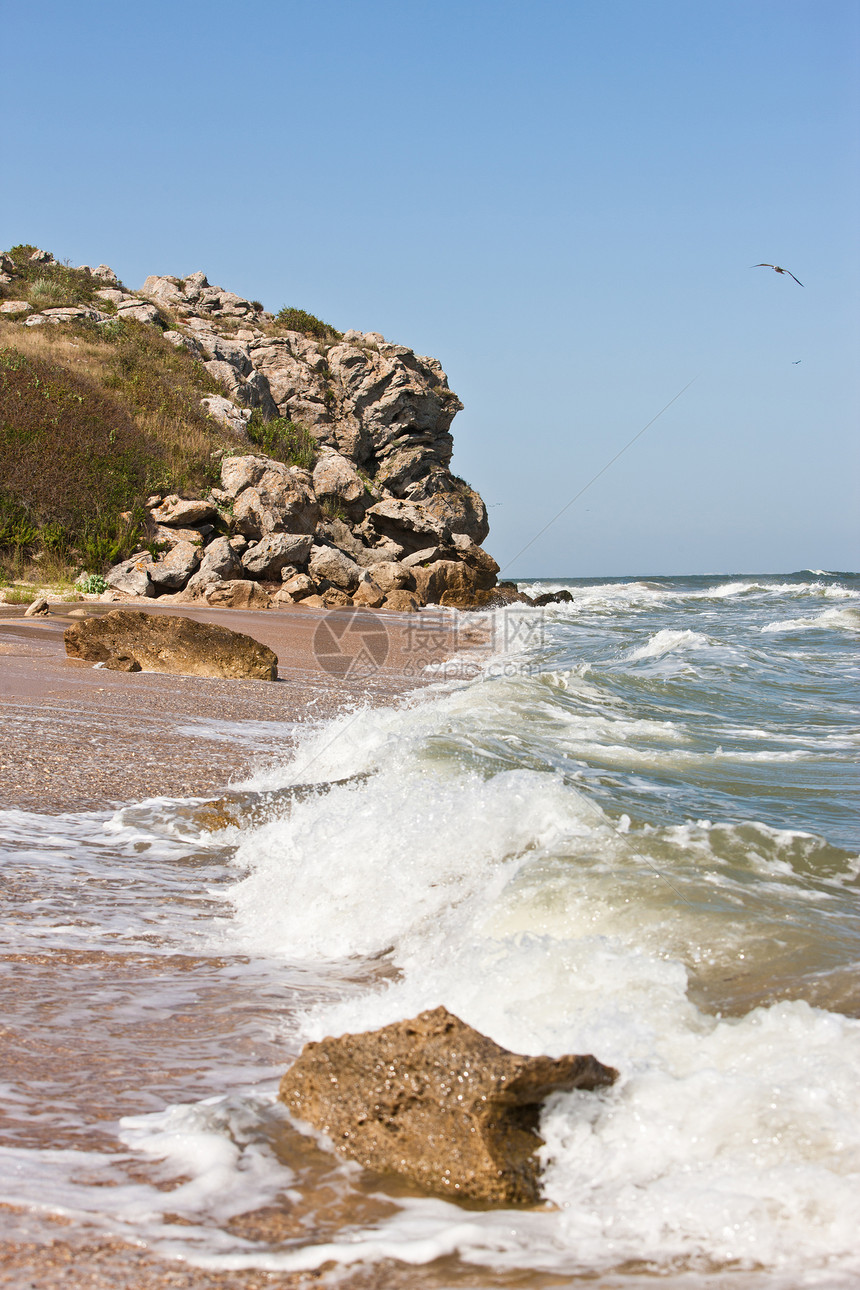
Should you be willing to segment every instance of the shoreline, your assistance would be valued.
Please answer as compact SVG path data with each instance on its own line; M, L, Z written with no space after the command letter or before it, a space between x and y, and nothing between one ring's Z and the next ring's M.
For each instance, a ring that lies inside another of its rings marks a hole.
M380 706L406 697L434 680L415 673L415 637L426 631L440 660L450 654L456 635L452 613L412 615L374 611L373 622L385 626L388 654L373 675L335 677L314 657L314 634L323 618L342 623L351 613L293 607L263 612L155 605L150 601L124 600L123 606L217 622L257 638L279 654L279 681L226 680L151 673L126 674L66 658L62 631L73 621L65 605L52 604L48 616L25 619L21 607L0 607L0 809L44 814L108 810L150 797L214 797L286 751L302 724L322 722L355 705ZM212 1271L161 1255L88 1222L0 1202L0 1287L75 1285L75 1290L177 1290L260 1290L272 1286L301 1290L327 1280L325 1272L288 1273L259 1270ZM59 984L72 971L92 1000L115 978L117 964L100 952L85 953L78 963L67 951L48 947L37 953L4 953L0 967L10 990L27 997L47 975ZM55 1076L89 1088L98 1070L87 1040L76 1053L46 1051L37 1033L33 1040L11 1045L3 1077L30 1085L46 1061ZM338 1282L351 1290L405 1289L416 1282L415 1272L392 1264L342 1270ZM104 1150L105 1108L99 1114L99 1094L90 1090L81 1109L87 1126L76 1146ZM159 975L171 969L192 980L196 965L178 955L174 964L156 960L135 970ZM88 612L108 612L118 604L87 604ZM436 1278L425 1268L418 1279L428 1287ZM252 731L252 739L242 739L243 724Z
M230 781L247 777L264 760L282 755L283 742L301 723L329 720L351 705L383 705L424 687L435 679L422 674L422 665L434 655L441 662L463 638L450 611L415 615L363 610L376 632L381 624L388 644L385 657L372 672L357 670L354 677L332 675L330 659L317 660L313 637L324 619L341 629L354 612L292 607L262 612L190 606L159 606L148 600L127 600L120 606L221 624L253 637L274 650L279 660L279 681L231 680L142 672L128 675L66 658L62 631L78 619L54 604L46 617L25 618L20 610L0 613L0 808L43 813L110 808L156 796L207 796L229 787ZM86 605L88 612L105 613L121 605ZM253 739L243 738L242 723L253 723Z

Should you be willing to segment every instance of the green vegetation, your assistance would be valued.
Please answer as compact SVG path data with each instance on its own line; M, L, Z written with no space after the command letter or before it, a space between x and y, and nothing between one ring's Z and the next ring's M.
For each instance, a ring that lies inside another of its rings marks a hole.
M342 333L304 310L293 307L283 306L276 316L276 324L284 329L298 332L309 337L325 341L341 340Z
M307 469L312 469L318 452L318 443L312 433L304 426L284 418L276 418L268 422L263 421L259 411L255 409L247 426L248 436L266 455L290 465L295 465Z
M92 567L120 557L136 538L143 518L140 500L156 449L140 435L127 410L84 378L45 359L25 356L11 349L0 350L0 447L5 463L3 486L0 492L0 543L19 557L39 549L56 554L77 553ZM122 522L119 512L130 509L132 514Z
M186 350L173 348L154 327L123 321L100 328L92 324L25 330L8 323L0 325L0 453L4 462L0 499L0 563L17 578L41 554L52 556L54 565L67 568L72 564L99 572L129 554L138 544L145 517L143 501L151 491L200 492L218 481L218 467L211 454L227 442L221 427L207 417L199 401L202 394L224 391Z
M31 261L29 257L38 248L25 244L19 244L6 253L11 257L15 264L13 284L5 284L1 294L8 297L27 299L35 309L97 303L99 308L104 308L104 302L95 297L95 292L105 284L88 273L65 264Z
M105 578L98 574L87 574L78 578L75 584L76 588L80 591L87 594L100 594L108 589L109 585Z
M321 502L321 511L324 517L329 520L334 520L345 521L349 518L342 502L334 498L328 497Z
M116 317L98 323L84 316L55 326L26 327L13 317L0 316L0 581L70 579L83 567L87 572L85 590L104 590L102 573L112 564L147 545L145 499L152 493L201 496L220 480L220 457L228 450L236 451L234 433L207 414L200 401L205 394L230 394L186 348L165 342L161 328ZM23 243L4 253L11 281L0 285L0 299L25 299L33 309L92 304L102 313L115 314L115 306L96 294L105 284L86 271L43 259L30 260L37 247ZM266 423L256 410L247 427L252 449L289 464L312 469L319 449L308 428L282 417ZM284 308L276 325L331 344L342 334L304 310ZM219 319L219 329L226 334L247 324L243 319ZM173 317L164 309L162 327Z
M7 604L29 605L35 600L35 592L26 589L15 587L8 587L3 594L3 600Z

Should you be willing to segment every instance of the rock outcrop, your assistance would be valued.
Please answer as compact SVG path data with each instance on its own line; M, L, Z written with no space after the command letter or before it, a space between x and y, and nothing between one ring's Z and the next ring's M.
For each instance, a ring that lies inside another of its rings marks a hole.
M386 340L380 333L337 332L320 324L307 333L290 329L260 305L210 283L205 274L147 277L140 291L127 290L107 266L78 268L97 283L84 302L36 310L19 298L4 300L2 309L22 326L69 323L101 326L121 320L160 328L168 343L186 348L224 390L200 399L207 415L228 431L236 446L221 462L220 486L204 497L151 497L148 525L139 550L110 570L106 578L115 592L151 598L170 594L225 603L289 603L294 600L371 605L398 592L397 603L409 608L435 603L462 608L490 603L499 567L481 547L490 529L481 496L450 471L453 417L462 406L438 361ZM274 423L304 437L300 465L276 459L290 454L259 431ZM260 595L226 592L224 584L237 581L261 583ZM2 259L9 285L0 294L14 295L16 264L7 254ZM396 567L382 576L360 577L381 564ZM286 311L285 321L301 324L300 311ZM55 263L46 252L34 252L38 263ZM311 588L293 581L298 574L311 578ZM272 443L269 453L254 444Z
M541 1101L553 1090L592 1089L611 1084L618 1073L590 1056L534 1057L511 1054L440 1007L373 1032L309 1043L281 1081L279 1097L296 1116L329 1136L337 1150L376 1172L398 1172L428 1191L451 1198L500 1205L533 1205L540 1201L538 1163L533 1153L540 1144L537 1129Z
M63 635L68 657L101 664L111 670L146 671L233 679L242 678L277 680L277 656L267 647L248 636L222 626L169 615L153 615L138 610L118 609L97 617L90 617L67 628Z

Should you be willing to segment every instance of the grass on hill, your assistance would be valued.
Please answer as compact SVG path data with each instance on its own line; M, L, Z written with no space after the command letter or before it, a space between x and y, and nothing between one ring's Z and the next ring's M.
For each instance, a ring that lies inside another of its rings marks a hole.
M230 449L241 452L230 430L208 416L200 401L204 395L229 393L186 349L166 342L159 327L118 319L99 325L89 320L30 328L0 314L0 530L0 578L43 577L48 566L56 579L80 567L97 574L139 547L145 517L144 500L152 493L202 494L219 481L218 457ZM22 243L5 253L13 259L12 282L0 284L0 298L26 299L35 308L95 303L103 313L114 308L95 294L104 284L86 272L63 264L29 260L36 248ZM252 448L289 464L313 467L318 443L307 428L281 417L266 423L256 410L247 428ZM280 325L331 341L341 334L303 310L284 309L279 316Z
M29 257L37 248L27 244L19 244L6 253L15 263L13 282L0 287L0 293L6 298L25 299L37 310L63 306L93 304L104 312L113 312L114 307L97 297L95 292L107 284L84 271L61 263L32 262Z
M52 556L54 565L65 563L97 572L134 550L144 521L143 502L152 491L199 492L217 482L218 466L211 453L230 446L225 430L207 417L199 402L202 394L222 391L203 366L162 339L160 331L143 324L120 322L101 328L83 326L31 329L0 323L0 451L4 464L0 493L0 562L8 575L21 576L36 556Z
M89 573L101 572L139 547L145 517L143 502L152 493L202 494L219 481L219 456L228 450L241 451L230 431L209 417L200 403L202 395L227 392L188 351L165 341L159 328L119 319L101 326L87 322L30 328L0 320L0 455L5 464L0 482L0 575L43 577L49 565L57 578L83 566ZM280 417L266 424L256 411L247 428L253 449L289 464L312 468L318 443L307 428Z

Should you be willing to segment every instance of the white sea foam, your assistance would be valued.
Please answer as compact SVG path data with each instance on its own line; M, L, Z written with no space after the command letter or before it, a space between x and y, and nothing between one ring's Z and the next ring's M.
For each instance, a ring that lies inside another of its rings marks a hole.
M798 824L831 788L853 737L829 666L785 703L788 652L759 635L774 602L827 596L821 585L737 580L704 592L641 583L574 589L576 603L547 612L554 634L539 642L512 635L490 661L538 662L546 670L498 679L487 664L478 682L438 686L401 708L357 710L319 728L296 730L291 755L246 781L252 791L316 784L316 791L273 797L270 812L201 839L192 811L163 799L105 817L51 823L13 816L16 851L28 874L27 936L75 935L58 889L87 888L86 936L152 938L224 959L242 954L277 1004L292 976L311 982L283 1011L284 1042L376 1027L441 1003L512 1050L592 1053L621 1072L612 1090L554 1096L543 1113L545 1192L554 1209L469 1214L442 1200L386 1197L383 1215L334 1233L308 1221L307 1236L279 1245L231 1234L225 1224L244 1209L287 1202L303 1185L272 1148L276 1110L269 1069L243 1079L239 1060L206 1089L236 1087L230 1098L206 1098L122 1121L119 1154L6 1153L6 1163L24 1201L110 1222L117 1230L207 1266L294 1269L385 1258L418 1265L452 1253L480 1267L628 1279L625 1263L647 1264L672 1290L716 1266L748 1272L755 1290L858 1284L860 1121L855 1104L860 1022L796 1002L780 1002L736 1018L710 1015L695 1005L689 983L767 981L771 971L856 963L860 929L855 897L860 859ZM736 704L723 697L748 657L769 669L758 690L755 670ZM598 652L581 654L591 612L601 623ZM356 1167L333 1163L337 1187L349 1194ZM156 1169L151 1186L126 1172L143 1157ZM768 814L768 825L741 808L751 799ZM841 723L827 728L819 718L825 702ZM386 971L361 977L367 956ZM833 632L830 649L846 651L845 634ZM269 731L245 732L264 747ZM839 604L817 617L853 612Z
M760 630L764 633L788 632L829 629L860 631L860 608L847 607L828 609L819 614L801 618L795 618L777 621L763 625Z
M701 633L687 629L679 630L661 629L648 640L645 644L634 649L627 656L629 661L644 659L660 658L666 654L688 650L702 650L719 648L717 643Z
M798 1004L779 1004L734 1021L705 1016L688 1000L685 959L695 960L711 935L740 918L735 896L749 886L729 843L726 860L710 847L710 832L619 834L600 810L558 776L521 769L485 777L452 756L460 718L500 699L489 686L476 686L408 711L363 714L340 726L337 749L313 736L293 766L372 772L371 777L295 803L289 815L243 832L236 855L240 875L227 895L234 914L224 933L249 952L321 960L390 952L400 976L356 999L309 1009L303 1028L307 1037L378 1026L441 1002L507 1047L530 1052L591 1051L623 1072L618 1087L599 1096L575 1094L554 1098L544 1117L547 1195L560 1207L556 1213L469 1215L441 1202L406 1201L395 1215L342 1241L265 1255L265 1266L295 1268L356 1258L392 1256L416 1264L455 1250L477 1264L561 1272L612 1267L645 1251L658 1266L677 1260L756 1261L776 1270L833 1257L851 1261L858 1210L854 1171L860 1168L860 1125L850 1119L860 1042L860 1024ZM803 910L810 893L792 886L793 866L764 830L757 863L763 893ZM708 879L695 862L696 846L711 866L722 909L694 913L670 897ZM715 956L743 955L744 921Z

